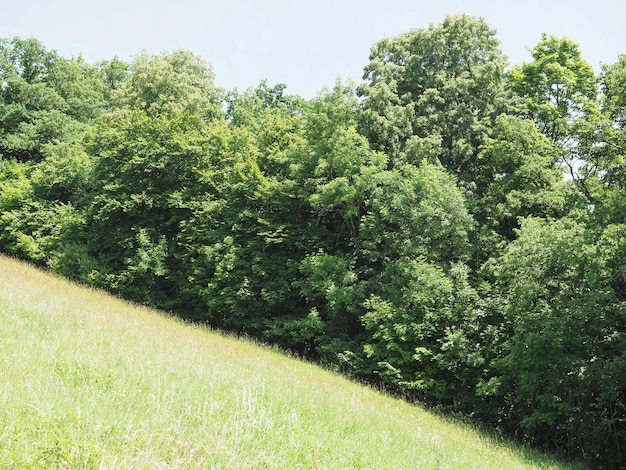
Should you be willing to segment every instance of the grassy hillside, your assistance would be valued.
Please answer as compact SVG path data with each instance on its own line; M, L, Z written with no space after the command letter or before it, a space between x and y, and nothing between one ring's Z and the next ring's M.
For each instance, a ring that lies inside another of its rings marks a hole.
M487 437L466 426L450 423L415 407L350 382L337 375L246 342L230 339L66 282L15 261L0 256L0 468L238 468L373 468L377 469L480 468L568 468L555 461Z

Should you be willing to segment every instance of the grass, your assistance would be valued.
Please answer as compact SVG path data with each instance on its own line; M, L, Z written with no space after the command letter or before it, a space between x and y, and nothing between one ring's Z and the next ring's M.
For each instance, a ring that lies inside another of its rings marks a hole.
M482 434L469 426L449 422L424 410L353 383L340 376L251 343L232 339L72 284L9 258L0 258L0 468L167 469L171 468L296 469L330 468L414 469L462 469L571 468L557 460Z

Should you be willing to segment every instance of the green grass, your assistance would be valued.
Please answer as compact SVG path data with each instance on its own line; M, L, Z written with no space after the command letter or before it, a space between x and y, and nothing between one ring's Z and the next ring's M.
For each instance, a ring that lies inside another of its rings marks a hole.
M62 468L127 469L206 468L260 469L282 468L461 469L570 468L556 460L486 436L468 426L451 423L424 410L353 383L340 376L251 343L228 338L70 283L8 258L0 258L0 468Z

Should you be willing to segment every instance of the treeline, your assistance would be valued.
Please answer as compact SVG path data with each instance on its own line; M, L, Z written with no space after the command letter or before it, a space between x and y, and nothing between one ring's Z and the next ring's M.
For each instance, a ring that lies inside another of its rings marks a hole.
M73 279L188 318L270 342L426 403L461 412L530 443L606 468L624 465L626 449L626 54L596 74L570 39L544 35L532 52L532 61L509 68L494 32L482 19L454 15L442 23L375 43L360 86L342 83L310 100L286 94L283 84L229 92L215 87L211 67L189 51L137 56L129 63L115 59L95 64L64 58L33 39L0 40L0 249Z

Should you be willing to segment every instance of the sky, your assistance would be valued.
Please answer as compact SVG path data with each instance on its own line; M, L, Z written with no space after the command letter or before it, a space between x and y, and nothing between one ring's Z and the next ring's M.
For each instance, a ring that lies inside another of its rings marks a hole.
M619 54L626 54L626 0L618 0L255 0L0 0L2 19L0 37L35 38L64 57L82 55L90 63L115 57L127 61L143 51L153 54L188 48L212 65L217 85L229 90L255 87L264 79L271 85L284 82L289 93L312 99L322 88L333 86L338 78L361 82L363 69L368 62L370 47L383 37L392 37L412 29L441 23L447 15L465 13L483 18L496 30L503 51L513 65L530 59L529 50L539 42L542 32L561 37L566 36L579 44L583 57L598 71L601 63L615 63Z

